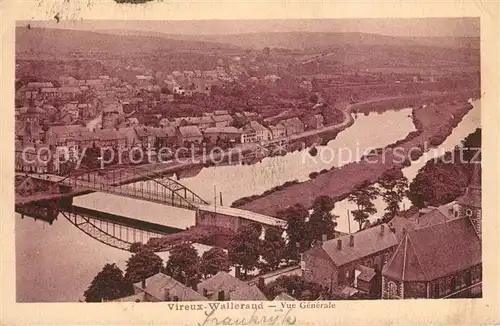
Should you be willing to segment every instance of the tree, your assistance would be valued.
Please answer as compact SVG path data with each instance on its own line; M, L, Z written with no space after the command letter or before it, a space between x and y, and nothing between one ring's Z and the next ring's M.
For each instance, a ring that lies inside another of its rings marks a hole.
M135 242L130 245L129 251L133 253L136 253L143 249L143 244L140 242Z
M166 265L167 274L179 281L185 284L190 284L199 281L199 267L200 259L197 250L189 243L185 242L175 245L170 251L169 259Z
M359 229L362 229L364 223L368 220L369 216L376 213L378 211L372 201L376 199L379 194L379 190L375 186L371 185L364 185L357 190L352 193L348 196L348 201L357 205L357 209L352 211L353 219L359 223Z
M244 273L245 279L249 271L257 267L260 255L260 238L259 240L260 233L256 227L252 225L250 225L240 229L230 240L228 256L229 254L229 259L232 264L242 266Z
M334 221L339 217L331 213L334 207L334 203L333 199L327 196L320 196L315 199L312 208L312 212L309 219L308 224L309 233L312 239L321 240L324 233L329 238L333 237L335 233L335 228L338 224Z
M391 170L383 174L381 181L378 182L382 190L381 194L383 199L386 204L384 219L387 221L393 218L400 210L400 205L408 191L408 182L407 178L403 176L402 172L399 170Z
M285 210L277 214L287 222L285 230L287 235L288 242L287 243L287 253L290 259L295 260L299 260L299 253L303 252L309 248L311 240L306 223L306 218L308 218L309 214L308 210L303 206L298 204Z
M132 283L136 283L141 281L149 277L154 275L160 271L163 264L163 260L157 255L153 251L143 248L143 249L132 255L129 259L126 264L127 266L125 274L125 279Z
M84 293L86 303L87 302L100 302L104 300L112 300L133 294L133 290L132 283L128 282L123 276L123 271L114 264L106 264L100 272L95 276L87 290Z
M268 228L265 233L264 240L262 246L262 256L265 262L262 267L262 271L272 271L278 269L281 262L284 257L286 246L285 241L283 237L283 231L275 228Z
M463 194L463 189L468 186L469 178L466 168L462 165L451 163L445 163L441 161L437 161L433 159L428 161L418 172L416 176L410 184L409 189L408 196L414 206L421 208L429 205L438 206L454 200L459 196Z
M210 275L214 275L221 271L230 272L230 264L228 255L222 248L214 247L209 250L203 253L201 258L200 269L201 274L205 276Z

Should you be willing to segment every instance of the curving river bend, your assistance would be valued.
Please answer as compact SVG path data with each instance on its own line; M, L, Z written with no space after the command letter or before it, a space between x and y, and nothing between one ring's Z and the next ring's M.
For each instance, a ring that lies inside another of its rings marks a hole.
M130 254L105 245L90 238L61 217L52 225L26 217L22 219L16 213L16 288L18 302L51 302L78 301L93 278L106 263L116 263L123 269ZM259 163L252 165L224 166L205 168L196 176L182 179L181 182L205 199L213 201L215 192L222 193L223 205L230 205L235 199L261 193L273 187L295 179L302 181L307 180L310 173L342 164L336 156L329 160L327 155L342 147L357 151L362 155L364 150L381 147L403 138L415 128L411 119L411 109L402 109L364 115L358 115L353 125L342 132L324 148L319 148L319 158L323 152L324 161L311 159L305 152L290 153L285 156L266 158ZM95 193L73 199L75 204L131 217L166 223L175 227L184 228L194 224L194 213L161 205L131 200L111 195ZM474 107L439 148L425 155L402 172L411 180L426 160L452 149L466 136L480 126L480 108L479 101L475 101ZM337 228L341 231L348 231L347 210L353 208L351 204L342 201L337 203L334 212L340 216ZM384 206L382 201L377 201L377 209L382 213ZM351 222L351 229L356 230L357 224ZM200 253L208 247L198 246ZM166 253L161 257L166 259Z

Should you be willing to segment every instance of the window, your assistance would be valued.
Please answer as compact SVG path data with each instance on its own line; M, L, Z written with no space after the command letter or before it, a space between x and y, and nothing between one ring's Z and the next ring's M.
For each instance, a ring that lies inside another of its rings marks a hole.
M388 284L388 288L389 294L390 297L394 297L398 296L398 292L396 283L392 281L391 280Z
M466 216L470 217L471 215L472 217L472 210L470 209L466 209Z

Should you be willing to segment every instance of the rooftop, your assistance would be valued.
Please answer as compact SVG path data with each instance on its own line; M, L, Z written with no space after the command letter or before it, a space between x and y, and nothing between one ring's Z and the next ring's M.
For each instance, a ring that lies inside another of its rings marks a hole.
M383 224L378 227L374 227L352 234L353 238L353 246L350 245L350 239L351 235L347 235L324 242L323 242L321 247L328 256L338 267L354 261L397 245L398 243L397 239L394 233L391 232L386 224ZM342 244L340 249L338 249L338 243L340 240ZM382 227L384 231L381 233Z
M223 290L227 292L233 291L239 287L247 285L246 283L227 273L228 272L221 271L215 275L205 280L198 285L198 290L201 294L205 289L209 295L213 294L217 295L219 291Z
M267 301L267 299L264 294L260 291L256 285L244 285L231 292L230 292L229 296L230 300L237 301Z
M205 129L204 133L229 133L240 134L240 132L237 128L230 126L228 127L212 127Z
M231 115L226 114L224 115L215 115L211 117L215 122L233 121L234 120Z
M419 229L409 231L405 234L392 258L383 270L383 275L392 279L408 281L430 281L476 265L482 262L481 251L481 242L468 218L460 218L443 223Z
M203 137L202 133L201 132L197 126L181 126L183 127L179 127L179 131L182 137Z
M162 273L158 273L146 279L145 282L146 287L142 289L142 284L141 282L134 284L135 287L148 294L160 301L166 301L165 298L168 297L173 298L174 296L178 297L179 301L200 301L208 299L190 288L185 286L171 277Z

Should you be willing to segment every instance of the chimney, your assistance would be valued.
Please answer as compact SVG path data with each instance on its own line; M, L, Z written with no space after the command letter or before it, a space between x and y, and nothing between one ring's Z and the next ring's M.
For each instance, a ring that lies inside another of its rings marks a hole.
M327 236L328 235L324 234L322 236L322 242L326 242L328 239L327 240Z
M351 234L349 238L349 246L353 247L354 245L354 235Z
M384 235L384 231L385 227L386 226L382 225L380 227L380 235L383 236Z
M342 241L343 240L339 239L337 241L337 249L340 250L342 249Z
M203 296L208 297L208 292L206 288L203 288Z
M225 294L224 290L222 290L218 292L218 301L224 301L225 299Z
M235 266L235 277L239 279L241 278L241 266Z
M145 289L146 287L146 279L144 279L141 281L141 285L142 289Z
M197 287L198 284L195 282L193 282L192 287L193 290L196 291L198 290Z
M263 277L259 277L258 280L258 287L262 290L265 286L265 282Z
M170 301L170 293L168 289L166 287L164 290L164 301Z

